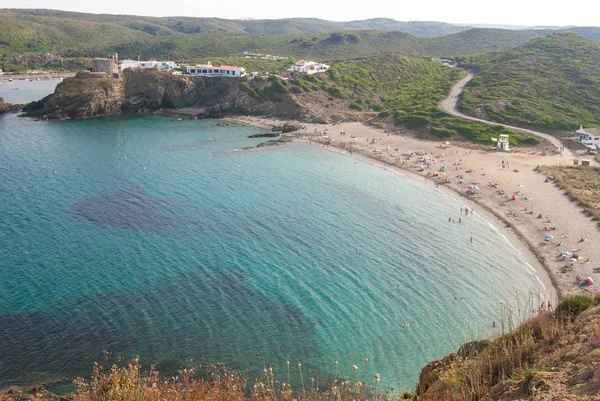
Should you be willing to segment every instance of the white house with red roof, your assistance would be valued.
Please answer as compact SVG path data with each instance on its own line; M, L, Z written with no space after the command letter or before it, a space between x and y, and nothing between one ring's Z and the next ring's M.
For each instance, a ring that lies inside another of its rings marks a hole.
M287 71L296 72L300 72L308 74L312 74L326 71L331 67L328 65L323 63L319 63L312 61L299 60Z
M193 66L188 66L186 67L188 75L209 76L221 76L238 77L242 77L246 75L245 68L241 67L221 65L222 66L213 66L210 61L206 64L200 64Z

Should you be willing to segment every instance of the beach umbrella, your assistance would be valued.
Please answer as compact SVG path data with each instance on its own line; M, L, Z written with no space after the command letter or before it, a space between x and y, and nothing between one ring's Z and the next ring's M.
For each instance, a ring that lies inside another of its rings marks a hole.
M548 240L555 238L551 235L546 235L545 239Z
M577 259L573 258L571 258L570 257L569 262L572 263L576 262Z
M567 251L566 251L562 253L563 258L564 257L568 257L572 256L572 253Z

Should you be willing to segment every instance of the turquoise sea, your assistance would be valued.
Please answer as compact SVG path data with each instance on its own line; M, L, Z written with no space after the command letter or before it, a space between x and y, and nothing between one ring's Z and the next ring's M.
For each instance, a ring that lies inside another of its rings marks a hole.
M367 379L379 372L385 385L414 387L421 366L456 349L462 342L488 334L499 317L501 300L516 303L517 294L538 293L542 287L524 257L489 223L477 214L462 216L462 224L448 222L448 216L458 220L462 203L424 183L350 156L305 143L293 143L283 147L246 151L240 149L263 141L246 137L264 130L240 125L217 127L218 120L188 121L171 116L122 116L70 122L33 121L8 114L0 117L0 386L50 381L90 375L93 361L103 361L102 350L128 358L139 354L144 362L157 362L159 371L172 372L189 360L224 362L235 368L262 370L263 360L273 367L280 380L285 379L285 361L302 362L305 378L325 376L339 360L338 373L351 376L353 363L359 366L358 378L364 376L364 358L368 352Z

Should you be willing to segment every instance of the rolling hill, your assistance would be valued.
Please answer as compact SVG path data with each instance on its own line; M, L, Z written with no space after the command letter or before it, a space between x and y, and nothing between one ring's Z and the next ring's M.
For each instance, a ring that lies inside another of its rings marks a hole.
M469 27L431 21L417 21L405 22L384 18L377 18L357 21L343 22L336 22L312 18L290 18L274 20L263 19L233 20L216 18L176 17L152 17L121 15L79 13L66 11L39 9L7 9L6 12L26 16L34 16L38 18L58 18L83 21L108 23L138 30L158 36L163 36L175 33L184 33L188 34L212 32L240 32L270 34L309 34L328 33L346 30L375 30L404 32L423 37L432 37L445 35L469 29Z
M50 17L38 17L30 15L23 15L6 11L0 11L0 55L5 54L31 53L49 51L55 51L61 48L83 47L112 44L129 41L146 39L152 37L150 34L115 24L103 22L96 22Z
M600 104L598 100L600 93L600 42L584 38L571 33L556 33L547 37L535 39L521 46L499 52L459 59L460 65L477 73L462 95L460 107L463 112L496 121L551 130L573 130L581 124L592 126L600 126Z
M315 58L327 61L338 61L384 54L397 53L419 55L431 57L453 57L495 51L525 43L533 37L528 32L476 29L467 31L441 38L421 38L401 32L383 31L347 31L313 35L277 35L234 33L207 33L146 38L112 45L67 48L62 50L61 54L66 57L88 57L104 55L109 52L117 52L124 58L170 58L176 60L193 60L199 58L225 56L241 53L245 51L275 54L297 58Z
M317 58L329 61L338 61L381 54L398 53L450 58L496 51L520 45L530 40L556 31L547 29L519 30L470 28L437 22L402 22L384 18L345 22L336 22L307 18L293 18L277 20L232 20L213 18L175 17L154 17L80 13L54 10L32 9L0 9L0 68L11 70L22 68L38 68L49 67L32 60L47 59L48 57L13 57L17 55L49 53L67 58L92 58L116 51L124 58L166 58L191 61L202 58L228 56L246 51L285 55L296 58ZM595 38L600 38L600 28L588 27L573 27L566 29Z

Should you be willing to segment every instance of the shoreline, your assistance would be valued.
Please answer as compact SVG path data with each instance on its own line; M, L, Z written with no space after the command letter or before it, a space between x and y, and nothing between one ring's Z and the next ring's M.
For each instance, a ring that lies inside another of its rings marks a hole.
M509 227L505 225L506 221L492 210L457 191L444 185L433 188L427 184L432 180L428 179L424 184L429 188L437 190L453 200L466 206L473 210L476 216L482 219L489 224L516 250L523 256L526 262L534 272L534 275L545 292L543 297L544 301L551 300L555 306L559 298L559 294L558 289L547 270L525 238L517 232L508 229ZM351 153L346 149L332 145L336 150L339 153L349 157L355 157L362 162L385 168L404 178L423 184L422 176L418 175L417 173L360 153ZM300 139L296 142L309 143L310 141L304 139Z
M600 265L600 249L596 249L590 244L600 241L600 233L591 219L581 213L581 208L567 198L561 190L551 183L544 183L544 177L534 169L541 165L571 164L570 154L546 154L542 148L518 148L512 152L501 152L472 149L458 144L418 139L406 134L400 135L359 123L340 123L336 124L302 124L305 128L293 134L301 141L314 142L323 146L330 145L337 149L379 164L418 181L426 178L447 195L471 208L476 205L475 209L479 215L495 227L523 256L546 291L553 304L568 295L598 292L594 287L581 288L576 285L576 277L594 277L591 268ZM412 159L401 160L400 153L421 150L430 155L441 154L443 159L437 162L448 165L446 183L431 177L440 167L417 170ZM286 122L296 122L253 117L235 117L228 120L269 129ZM564 259L558 257L562 251L579 249L588 263L575 261L568 270ZM465 192L466 184L477 183L482 192L476 197L470 197ZM554 238L545 242L544 237L549 234L543 227L553 229ZM515 202L507 196L512 193L518 194ZM478 183L481 179L488 181L488 185ZM319 134L326 131L330 135L324 136ZM454 178L455 174L465 179ZM584 242L576 240L586 238Z

